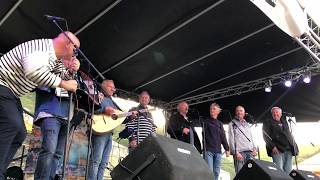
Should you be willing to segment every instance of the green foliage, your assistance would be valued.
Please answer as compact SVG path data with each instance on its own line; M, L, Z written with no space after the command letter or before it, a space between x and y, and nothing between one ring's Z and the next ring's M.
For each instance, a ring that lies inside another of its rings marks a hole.
M22 106L27 110L32 113L34 113L35 103L35 93L30 93L20 98L21 100Z

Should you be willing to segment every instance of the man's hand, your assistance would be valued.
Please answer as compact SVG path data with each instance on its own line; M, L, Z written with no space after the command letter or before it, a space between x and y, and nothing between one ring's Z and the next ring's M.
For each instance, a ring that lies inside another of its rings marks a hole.
M71 73L75 72L79 70L80 64L79 60L75 58L72 58L72 59L68 61L66 59L64 62L65 66L68 68Z
M187 134L185 135L189 134L189 131L191 131L187 128L184 128L183 130L183 134Z
M276 146L274 146L274 148L272 150L272 154L276 154L275 155L280 153Z
M226 158L227 157L231 156L230 155L230 151L225 151Z
M136 119L138 116L138 111L131 111L132 115L131 113L130 117L131 121L132 119Z
M136 140L132 140L129 144L129 147L134 148L138 147L137 146L137 141Z
M104 111L104 115L105 114L109 116L112 116L110 115L114 114L114 109L110 107L106 107Z
M63 88L68 91L75 92L77 89L77 81L75 80L61 80L59 87Z
M98 95L99 103L101 103L104 98L105 97L103 93L99 92Z
M257 154L257 152L255 148L254 147L252 154L252 155L254 158Z
M239 161L243 161L243 156L238 152L237 151L236 156L237 160Z

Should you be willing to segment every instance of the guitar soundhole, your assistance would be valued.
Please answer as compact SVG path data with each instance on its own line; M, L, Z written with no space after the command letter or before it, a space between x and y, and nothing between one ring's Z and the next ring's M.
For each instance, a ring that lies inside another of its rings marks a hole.
M115 114L112 114L111 117L113 120L117 120L118 118L119 117Z

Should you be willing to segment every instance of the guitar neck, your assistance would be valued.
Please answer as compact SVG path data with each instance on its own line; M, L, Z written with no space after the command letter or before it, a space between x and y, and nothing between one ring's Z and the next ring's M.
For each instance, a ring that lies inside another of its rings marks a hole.
M128 111L130 112L126 112L116 115L119 117L125 117L133 115L133 111ZM142 109L137 111L140 113L144 113L149 111L146 109Z

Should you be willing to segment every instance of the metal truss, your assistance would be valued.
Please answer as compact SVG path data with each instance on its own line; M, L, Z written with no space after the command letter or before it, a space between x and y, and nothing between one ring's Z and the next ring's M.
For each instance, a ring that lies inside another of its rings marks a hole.
M3 24L9 17L18 7L23 1L24 0L18 0L10 9L3 17L0 21L0 26L4 25Z
M320 29L318 25L312 20L312 18L307 15L308 21L308 32L305 33L299 37L295 37L294 39L305 49L317 60L320 62Z
M302 76L308 72L310 72L312 76L320 74L320 64L315 62L315 64L294 69L281 73L273 75L259 79L247 82L232 86L217 90L190 97L169 102L165 106L166 110L171 110L176 108L177 104L182 101L186 101L189 105L193 105L224 98L236 95L240 95L244 93L251 92L256 90L263 89L272 83L272 86L282 83L286 80L298 81Z

